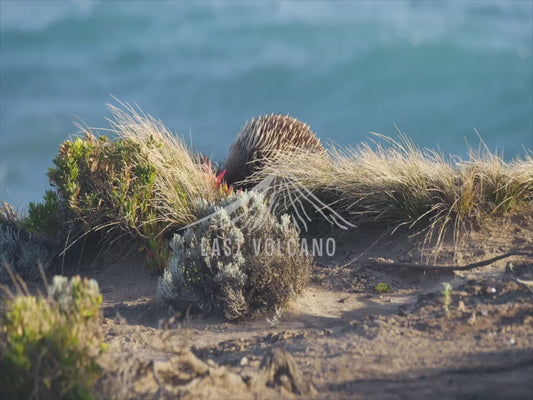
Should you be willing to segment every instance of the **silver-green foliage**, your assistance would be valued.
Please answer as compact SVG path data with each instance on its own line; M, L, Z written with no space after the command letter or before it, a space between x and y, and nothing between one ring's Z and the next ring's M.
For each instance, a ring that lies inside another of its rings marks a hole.
M442 292L443 296L443 306L445 311L448 316L449 313L449 308L452 302L452 293L453 289L452 285L448 282L444 282L443 284L443 288Z
M9 204L5 203L0 208L0 282L5 282L9 280L9 275L6 269L6 263L17 274L26 280L36 280L40 278L40 271L37 263L40 262L46 272L53 257L53 247L51 241L38 233L30 232L26 229L16 213Z
M254 192L245 192L231 196L220 204L214 205L203 202L198 205L199 214L206 217L184 231L183 236L176 234L171 242L172 256L168 266L159 280L157 292L160 297L172 303L182 303L193 302L204 312L219 311L228 319L235 319L274 310L276 306L281 305L294 295L300 293L308 282L313 259L307 254L302 254L298 251L288 251L288 243L299 244L299 234L285 214L280 220L271 213L263 196ZM275 252L266 252L264 246L266 239L277 245Z

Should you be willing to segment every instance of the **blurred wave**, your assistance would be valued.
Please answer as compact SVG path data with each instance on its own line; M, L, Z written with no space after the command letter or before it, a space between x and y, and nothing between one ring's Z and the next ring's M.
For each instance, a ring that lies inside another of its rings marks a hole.
M309 123L318 135L344 145L355 145L373 131L395 136L394 123L419 145L440 149L444 152L464 154L466 142L477 146L476 128L491 149L505 152L506 159L533 148L533 3L525 1L445 2L393 1L311 2L180 2L62 1L0 1L0 197L22 207L29 201L39 200L47 186L46 172L61 142L77 131L71 121L80 118L90 126L105 127L108 114L104 104L111 101L110 93L125 101L135 103L192 142L195 148L221 161L242 124L256 114L275 112L288 113Z

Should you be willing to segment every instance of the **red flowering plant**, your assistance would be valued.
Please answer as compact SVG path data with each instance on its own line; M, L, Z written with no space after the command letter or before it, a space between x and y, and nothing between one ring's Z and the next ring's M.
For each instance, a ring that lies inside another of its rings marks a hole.
M165 235L160 230L157 223L152 224L148 224L145 226L145 230L147 237L147 244L140 249L146 251L147 259L147 263L150 268L159 273L165 269L171 256L170 247L165 239Z
M203 167L206 173L210 178L213 182L214 187L218 189L221 197L227 197L233 193L234 189L232 185L228 185L224 178L226 173L226 169L216 175L216 173L213 168L212 162L205 157Z

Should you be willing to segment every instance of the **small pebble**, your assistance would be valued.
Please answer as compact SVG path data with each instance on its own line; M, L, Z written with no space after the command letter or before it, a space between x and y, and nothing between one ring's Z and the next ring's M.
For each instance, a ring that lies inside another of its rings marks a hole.
M284 374L279 377L280 382L285 389L289 391L291 391L291 383L289 377L286 375Z
M493 287L489 289L489 293L496 293L496 289Z
M467 321L468 324L471 325L475 324L476 320L476 314L474 310L471 315Z
M510 338L512 339L509 339L509 343L512 345L515 345L516 343L515 339L514 338Z
M248 365L249 361L247 357L246 356L244 357L240 360L240 365L243 366Z

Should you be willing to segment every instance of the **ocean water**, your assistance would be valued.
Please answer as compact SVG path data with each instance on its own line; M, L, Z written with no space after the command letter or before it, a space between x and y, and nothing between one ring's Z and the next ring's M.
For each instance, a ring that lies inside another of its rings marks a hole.
M289 114L308 123L325 142L329 139L340 145L354 145L369 138L369 131L396 136L395 125L418 145L464 156L467 144L478 146L477 131L491 150L502 151L508 160L533 148L533 1L420 2L412 1L283 2L87 1L37 1L29 2L0 0L0 200L8 201L23 211L29 201L39 201L48 186L46 174L60 143L78 131L72 122L81 120L91 127L107 127L107 103L114 102L111 94L123 101L137 104L146 112L162 120L174 133L184 136L193 147L221 162L243 123L256 115L275 112Z

